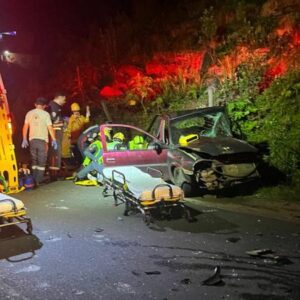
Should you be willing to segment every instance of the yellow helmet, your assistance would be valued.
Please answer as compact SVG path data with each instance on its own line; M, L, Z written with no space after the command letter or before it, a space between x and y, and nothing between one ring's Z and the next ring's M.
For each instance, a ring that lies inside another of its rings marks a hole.
M118 132L114 134L113 137L114 141L116 138L116 140L120 140L122 143L125 139L125 137L123 133L122 132Z
M72 112L76 111L80 111L80 107L78 103L75 102L71 104L71 110Z
M186 136L181 135L179 139L179 145L182 146L188 146L188 144L198 139L198 134L190 134L188 135L184 135Z

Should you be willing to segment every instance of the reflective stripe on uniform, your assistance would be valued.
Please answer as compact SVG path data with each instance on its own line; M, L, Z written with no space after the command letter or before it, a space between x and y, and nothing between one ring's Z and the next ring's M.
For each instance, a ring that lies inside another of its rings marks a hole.
M45 167L43 167L37 166L36 168L37 170L41 170L44 171L45 169Z
M59 169L61 168L57 167L50 166L49 169L52 170L61 170Z

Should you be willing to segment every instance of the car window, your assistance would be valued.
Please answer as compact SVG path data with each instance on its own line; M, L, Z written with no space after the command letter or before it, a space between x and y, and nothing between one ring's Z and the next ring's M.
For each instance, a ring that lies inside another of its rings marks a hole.
M151 135L156 137L159 138L160 130L161 118L158 116L156 116L152 122L148 130L147 130Z
M138 129L124 126L119 126L111 125L110 128L111 129L110 134L106 134L105 138L106 140L106 147L108 152L119 151L126 151L130 150L135 151L142 150L153 149L156 141L153 137Z
M209 137L228 136L232 136L230 128L230 124L224 112L220 112L206 113L199 112L187 115L182 116L175 119L171 120L170 124L171 132L171 139L174 144L178 144L180 139L180 138L184 137L192 140L195 139L201 138L201 136Z

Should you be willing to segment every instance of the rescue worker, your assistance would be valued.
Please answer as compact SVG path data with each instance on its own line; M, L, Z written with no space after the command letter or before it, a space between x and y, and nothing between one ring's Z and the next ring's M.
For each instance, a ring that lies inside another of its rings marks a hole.
M30 151L32 163L32 167L33 178L37 187L43 179L45 170L45 166L47 161L48 145L48 132L52 139L52 146L53 150L56 150L58 146L57 143L55 133L52 126L51 119L49 113L45 111L47 104L47 100L41 97L36 99L35 104L35 109L31 110L26 114L23 129L23 135L22 148L26 148L30 145ZM29 130L29 142L28 144L27 136Z
M78 103L74 102L71 106L72 115L70 116L67 128L67 132L70 136L71 146L74 157L76 162L80 162L81 160L81 155L77 145L78 138L85 128L85 126L89 123L90 113L90 109L88 105L86 108L86 116L80 114L80 107Z
M129 149L132 150L139 150L146 149L145 144L145 142L143 136L139 135L137 135L130 141L129 142Z
M94 139L93 136L95 137L98 135L99 131L99 125L93 125L82 132L78 139L77 144L78 150L80 151L81 157L82 158L84 158L84 151L88 146L88 145L92 143Z
M88 147L84 152L85 158L82 164L83 168L77 173L75 177L75 181L85 179L90 172L95 171L100 174L102 175L103 165L103 159L102 155L103 153L102 148L102 144L100 136L100 132L98 132L97 137ZM104 129L104 133L108 141L112 140L111 139L111 130L113 130L109 127L105 127Z
M123 133L122 132L118 132L113 135L113 138L111 142L107 144L108 148L108 150L126 150L127 148L125 144L125 137Z
M63 130L64 122L62 112L62 107L66 102L66 97L64 93L59 92L55 96L53 100L49 104L50 114L57 143L57 149L52 148L49 152L49 166L50 176L51 180L57 180L58 175L61 167L61 149L63 134Z
M71 150L71 145L70 136L67 130L69 118L68 117L64 117L63 135L62 142L62 149L61 153L62 155L62 159L68 160L72 158L73 156Z

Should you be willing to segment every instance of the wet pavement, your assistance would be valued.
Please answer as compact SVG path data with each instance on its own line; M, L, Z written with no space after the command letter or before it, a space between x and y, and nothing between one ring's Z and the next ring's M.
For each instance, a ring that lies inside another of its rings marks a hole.
M197 221L191 224L184 219L162 220L156 222L148 227L144 224L141 214L133 214L127 217L123 216L123 205L114 208L112 197L102 198L102 187L81 187L67 181L62 181L49 184L32 191L26 191L13 196L24 201L33 223L33 235L29 235L16 226L7 227L0 232L0 299L170 299L243 299L247 300L266 299L300 299L300 230L299 225L287 222L235 212L231 212L206 206L194 200L187 203ZM245 253L255 249L271 249L273 253L260 256L251 256ZM217 265L221 273L205 283L214 285L204 285L204 281L212 276Z

